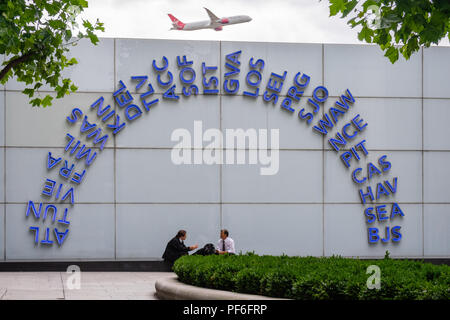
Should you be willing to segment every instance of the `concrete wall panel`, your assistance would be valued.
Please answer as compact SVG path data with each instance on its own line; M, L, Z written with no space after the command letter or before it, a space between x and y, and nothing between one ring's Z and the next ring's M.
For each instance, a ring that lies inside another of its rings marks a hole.
M344 93L346 89L350 89L353 95L357 96L374 97L421 97L421 52L413 54L409 60L405 61L402 57L393 65L384 55L382 51L378 46L372 45L354 45L326 44L324 48L324 84L328 89L330 95L339 96Z
M42 216L38 219L31 215L26 217L27 204L7 204L6 209L6 260L50 260L73 259L114 259L114 240L115 236L114 221L114 204L78 204L70 209L67 217L70 222L69 232L61 247L56 242L54 228L58 228L59 233L66 230L65 225L50 221L50 216L43 220ZM49 240L54 241L53 244L44 244L40 242L45 239L45 229L50 227ZM35 231L29 230L30 226L40 227L39 243L35 243ZM58 206L58 214L59 208L63 210L64 206ZM59 214L56 221L63 217Z
M119 259L152 258L161 258L167 243L171 238L175 236L178 230L183 229L187 231L187 238L185 242L187 246L198 244L200 248L207 243L213 243L215 246L219 236L220 224L219 205L203 204L119 204L117 208L117 256Z
M253 251L257 254L268 254L279 255L283 253L288 255L297 256L308 256L306 255L318 256L322 255L323 232L322 231L322 205L306 204L271 204L267 205L261 204L227 204L223 206L223 226L228 229L230 233L230 237L234 239L237 252L249 252Z

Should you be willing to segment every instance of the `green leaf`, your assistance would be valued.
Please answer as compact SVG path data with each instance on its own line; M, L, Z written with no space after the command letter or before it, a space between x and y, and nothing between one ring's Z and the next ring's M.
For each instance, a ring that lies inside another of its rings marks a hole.
M373 30L372 30L366 26L364 26L360 32L358 34L358 39L362 41L364 40L365 41L369 43L371 43L372 42Z
M72 58L66 63L69 65L73 65L78 63L77 59L73 57L74 58Z
M43 98L45 99L42 99L41 104L44 108L51 105L51 102L53 99L54 98L49 95L47 95Z
M21 92L29 96L30 98L33 97L34 93L35 90L31 88L27 88L25 89Z
M330 16L333 16L340 12L344 12L346 8L345 0L329 0L330 4L329 8L330 10Z
M65 29L65 34L64 39L65 41L69 41L72 37L72 31L68 29L66 31Z
M388 57L391 62L391 63L395 63L398 59L399 55L398 49L393 46L390 46L386 51L385 56Z
M41 104L41 99L37 98L33 99L30 101L30 102L32 106L40 106Z
M55 29L65 29L66 27L66 25L64 21L58 20L51 20L47 23L49 23L49 26Z
M341 18L343 18L345 17L354 9L358 2L357 0L353 0L349 2L348 2L345 7L345 10L344 10Z
M372 0L366 0L363 4L363 11L366 12L370 8L368 7L375 6L379 6L379 5L378 1Z
M93 34L95 33L89 32L88 31L88 36L92 44L93 43L95 46L99 41L99 40L97 36L98 35Z

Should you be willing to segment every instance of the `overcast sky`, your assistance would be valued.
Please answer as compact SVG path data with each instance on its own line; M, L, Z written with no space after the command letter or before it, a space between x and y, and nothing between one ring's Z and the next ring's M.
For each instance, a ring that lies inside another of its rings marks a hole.
M83 13L83 17L94 21L98 18L105 23L105 32L100 36L105 37L167 39L220 40L319 43L361 43L357 38L357 30L351 28L346 24L346 20L335 17L329 17L329 0L182 0L90 0L88 9ZM229 26L218 32L213 30L183 31L169 31L171 22L167 14L171 13L183 23L208 19L204 6L220 17L236 15L249 15L253 20L248 23ZM448 40L443 43L448 45Z
M105 23L105 32L101 36L106 37L169 39L224 40L257 41L298 42L333 43L359 43L356 32L346 25L346 21L335 17L329 18L328 0L307 0L90 0L88 9L82 15L92 21L98 18ZM171 13L183 23L209 19L203 7L207 8L220 17L245 14L250 16L253 20L248 23L229 26L218 32L211 30L202 30L186 32L169 30L171 26L171 22L167 14Z

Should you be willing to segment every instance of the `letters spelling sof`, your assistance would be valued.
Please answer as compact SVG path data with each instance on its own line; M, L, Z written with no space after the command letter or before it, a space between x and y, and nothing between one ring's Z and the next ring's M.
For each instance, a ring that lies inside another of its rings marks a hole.
M45 180L42 195L61 203L69 201L72 206L74 202L74 189L70 184L79 185L84 181L86 171L97 158L96 148L102 151L109 137L103 130L78 108L74 108L66 119L72 126L81 120L80 132L86 140L91 139L93 146L87 148L86 143L67 133L67 144L64 151L67 157L73 157L76 164L61 157L56 157L49 152L47 158L47 169L51 170L61 164L58 175L65 183L58 183L55 178ZM131 81L136 82L135 90L140 95L136 101L121 79L118 88L112 95L119 110L113 110L110 105L104 106L105 100L101 95L89 108L96 111L97 119L116 135L124 131L127 124L123 119L131 123L139 119L161 100L153 97L155 91L147 75L131 76ZM311 77L301 72L295 74L292 85L288 87L285 98L279 99L287 78L287 71L271 72L265 88L260 88L266 63L263 59L251 57L249 61L249 71L246 76L247 90L243 91L243 96L247 99L257 99L261 96L265 103L280 106L281 110L292 114L296 112L295 105L301 102L304 92L310 83ZM320 109L328 98L328 90L323 86L317 86L297 115L300 121L308 125L315 121L312 131L327 137L337 125L341 118L350 111L356 101L348 88L317 122ZM169 69L169 61L164 55L159 63L153 59L152 66L158 86L163 88L162 100L178 102L181 95L187 98L198 94L201 89L195 84L196 72L193 67L194 63L183 56L176 56L176 64L181 85L181 93L177 93L174 74ZM346 168L350 168L355 161L359 161L369 153L366 147L366 140L352 141L360 136L368 125L358 113L327 141L337 153L341 153L339 157ZM239 50L225 55L224 66L223 89L225 95L237 95L240 88L239 76L241 69L240 53L243 53ZM49 214L53 224L69 226L67 218L69 208L59 209L53 204L44 205L29 201L26 213L27 218L32 213L35 218L45 220ZM374 177L381 176L391 169L391 163L387 160L387 156L383 155L378 160L378 165L369 163L366 172L360 167L353 170L351 176L354 183L358 185L371 182ZM365 189L359 188L359 195L363 206L368 201L373 202L396 193L398 181L397 176L391 181L378 182L373 190L370 185ZM394 203L389 211L385 204L366 208L364 212L368 223L391 221L405 215L398 204ZM220 79L213 74L218 73L218 67L201 62L200 77L204 95L219 95ZM385 238L380 238L378 227L368 227L369 243L393 241L397 242L401 239L400 226L386 227ZM56 242L61 245L68 234L69 228L63 231L53 227ZM54 243L50 238L50 228L46 228L41 243L48 245ZM33 226L29 229L35 232L35 243L39 238L39 227ZM82 170L75 168L84 159L86 169ZM348 146L349 151L341 152L341 148ZM56 221L56 216L61 213L62 217Z

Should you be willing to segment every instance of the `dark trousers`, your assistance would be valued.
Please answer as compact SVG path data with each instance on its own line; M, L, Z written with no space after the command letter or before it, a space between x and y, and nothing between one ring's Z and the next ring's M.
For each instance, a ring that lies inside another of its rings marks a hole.
M165 269L170 270L168 271L173 272L173 268L174 262L172 261L164 260Z

